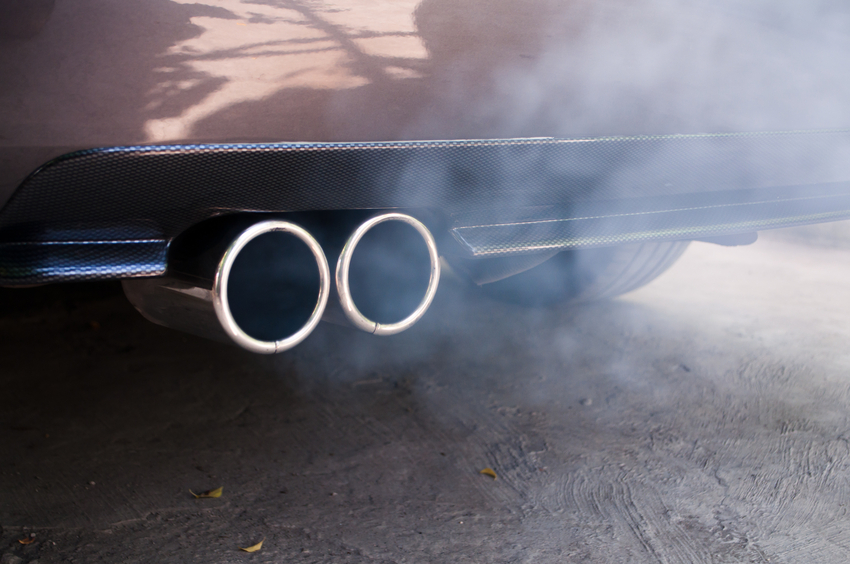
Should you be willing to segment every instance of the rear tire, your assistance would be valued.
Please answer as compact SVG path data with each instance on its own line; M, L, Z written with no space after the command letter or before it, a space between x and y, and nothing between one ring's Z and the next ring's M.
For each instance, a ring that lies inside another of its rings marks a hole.
M662 274L682 255L690 241L645 243L606 248L563 251L542 263L518 274L494 282L481 285L482 291L495 299L530 306L543 306L558 303L573 303L612 298L644 286Z

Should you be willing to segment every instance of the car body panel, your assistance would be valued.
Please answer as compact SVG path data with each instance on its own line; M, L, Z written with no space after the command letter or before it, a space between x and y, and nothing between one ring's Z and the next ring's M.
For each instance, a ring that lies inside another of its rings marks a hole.
M850 126L850 81L844 71L850 47L844 27L849 12L842 3L822 1L812 8L789 2L562 0L253 0L145 0L131 3L109 0L16 2L17 10L6 20L0 45L0 241L8 252L21 257L21 245L140 242L145 248L138 272L150 275L161 245L190 224L223 213L386 207L437 207L443 214L528 214L523 208L545 206L565 209L582 202L613 202L602 215L644 199L775 188L815 194L829 183L832 196L844 194L849 143L840 128ZM362 154L391 155L357 174L319 157L295 171L289 164L294 154L352 154L350 143L363 147ZM235 154L245 168L204 175L191 172L199 153L226 160ZM464 151L505 151L505 147L520 148L503 157L463 157ZM837 210L830 216L808 214L810 222L845 217ZM69 177L68 170L85 160L94 168L79 168ZM256 178L275 169L271 184ZM568 209L553 219L575 220ZM821 133L760 133L816 130ZM300 201L291 194L317 195Z

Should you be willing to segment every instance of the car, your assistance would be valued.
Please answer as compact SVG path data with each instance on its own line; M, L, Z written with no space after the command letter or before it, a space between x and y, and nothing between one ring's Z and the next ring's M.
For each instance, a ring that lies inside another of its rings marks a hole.
M842 2L704 2L697 0L347 0L143 0L138 2L9 0L0 9L0 286L22 286L73 281L121 279L128 298L145 317L157 323L267 353L283 352L303 341L323 318L382 336L406 330L425 314L447 269L497 298L539 306L619 295L649 282L673 264L693 239L728 245L750 244L766 229L850 218L850 105L848 9Z

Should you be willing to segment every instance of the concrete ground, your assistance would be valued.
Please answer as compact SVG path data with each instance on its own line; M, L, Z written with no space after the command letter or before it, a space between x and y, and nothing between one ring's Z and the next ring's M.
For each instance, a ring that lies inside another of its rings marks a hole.
M303 345L287 353L268 358L177 333L142 320L112 284L2 291L0 327L0 563L63 562L535 562L847 562L850 557L850 248L803 245L799 238L778 235L738 249L694 243L674 268L648 287L612 302L536 311L497 303L445 283L426 319L409 332L384 339L324 324ZM221 498L196 499L189 493L223 487ZM263 540L262 549L252 554L238 550ZM493 468L497 479L478 473Z

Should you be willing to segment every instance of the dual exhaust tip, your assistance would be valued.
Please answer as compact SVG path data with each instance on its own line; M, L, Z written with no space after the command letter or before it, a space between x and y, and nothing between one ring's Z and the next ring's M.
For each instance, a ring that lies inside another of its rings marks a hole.
M273 219L252 224L218 245L209 243L205 253L169 265L169 276L162 278L124 280L125 294L143 316L156 323L214 339L230 341L252 352L270 354L285 351L301 343L322 320L346 324L375 335L392 335L410 328L423 316L433 301L440 279L439 255L434 237L423 223L407 214L390 212L371 217L356 227L339 252L333 283L329 263L321 244L304 228L288 221Z

